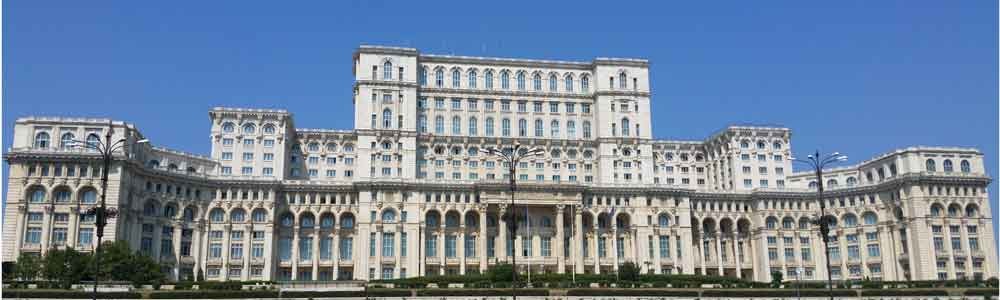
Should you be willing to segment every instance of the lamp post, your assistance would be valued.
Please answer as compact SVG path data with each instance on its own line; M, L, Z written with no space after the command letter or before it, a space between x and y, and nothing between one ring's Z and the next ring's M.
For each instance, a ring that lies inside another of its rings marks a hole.
M94 263L95 267L93 293L93 299L97 300L97 289L99 284L100 252L104 229L107 224L107 219L116 217L118 213L117 209L113 208L109 209L106 205L106 198L109 172L115 151L123 150L127 144L127 140L122 138L112 143L113 123L109 120L104 142L99 140L86 142L75 140L72 141L72 146L95 150L101 155L103 166L101 178L101 188L100 202L99 206L90 208L83 213L85 215L91 215L95 216L96 233L97 238L94 253ZM134 144L148 143L148 140L144 139L134 142Z
M814 154L808 155L806 159L791 158L793 161L807 164L814 169L816 176L817 199L821 208L820 217L812 219L812 224L820 226L820 233L824 246L829 296L830 300L834 300L829 253L829 239L830 225L833 217L825 214L825 202L823 198L824 187L823 186L823 170L827 165L848 160L847 156L836 152L823 156L817 150Z
M510 192L511 196L510 203L510 216L507 227L510 234L510 238L514 240L517 229L517 223L515 203L516 181L516 172L517 164L523 159L534 157L543 154L544 150L540 148L522 148L520 144L516 144L508 151L500 150L494 147L479 150L483 153L501 158L508 164ZM516 300L516 294L515 290L517 286L516 251L512 257L512 298Z

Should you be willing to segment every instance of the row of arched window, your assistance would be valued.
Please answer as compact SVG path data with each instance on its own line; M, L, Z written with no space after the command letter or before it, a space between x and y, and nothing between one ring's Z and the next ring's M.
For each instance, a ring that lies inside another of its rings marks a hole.
M549 122L549 128L547 136L544 121L540 119L535 119L533 129L529 131L527 119L519 119L517 125L517 136L522 137L528 137L530 133L534 137L539 137L566 138L573 139L578 137L577 126L576 121L570 120L565 122L565 136L562 132L563 129L562 124L559 120L553 120ZM454 135L462 135L464 131L469 136L480 136L479 127L480 125L478 117L471 117L467 119L467 123L463 124L461 117L455 116L451 118L450 126L450 130L446 130L445 119L443 116L436 116L434 120L434 133L441 135L449 134ZM494 117L487 117L483 123L483 136L496 136L496 126ZM500 123L500 136L507 137L512 136L512 127L511 120L507 118L503 118ZM580 127L580 135L584 138L592 138L591 122L587 121L583 121ZM424 133L429 132L427 116L422 115L418 117L418 131Z
M323 229L329 229L334 228L337 223L333 213L325 213L320 216L318 224L316 223L316 219L313 214L309 212L307 212L300 214L298 226L303 229L309 229L318 226ZM349 212L346 212L341 215L339 225L341 229L353 229L355 226L355 218L353 214ZM295 216L290 212L286 212L280 216L280 225L283 227L291 227L295 226Z
M839 220L843 227L854 227L860 225L870 226L871 225L877 225L878 221L878 217L876 213L870 211L862 214L862 218L863 224L859 224L859 219L854 213L847 213L841 216ZM802 217L797 221L791 217L784 217L781 221L781 229L796 229L796 223L799 230L807 230L811 224L811 220L807 217ZM765 219L765 225L767 229L778 229L778 218L774 216L770 216ZM832 222L831 227L837 227L837 222Z
M761 150L767 150L767 142L763 140L758 140L756 143L756 149ZM740 141L740 149L749 149L752 142L748 139L745 139ZM773 141L771 144L772 150L781 150L783 145L782 141Z
M307 142L306 147L309 153L317 153L321 151L321 143L317 142ZM330 153L337 152L338 148L338 144L334 142L329 142L325 144L325 149L326 153ZM342 152L350 153L354 152L355 148L353 143L344 143L340 148ZM293 145L293 151L300 151L301 147L297 145Z
M446 78L444 67L438 67L434 69L433 86L438 87L463 88L493 90L495 82L494 70L488 68L481 77L477 68L468 69L464 74L460 68L456 67L450 70L450 76ZM532 91L565 92L574 92L578 90L584 94L590 91L590 78L588 74L581 74L578 82L574 74L568 73L561 76L553 72L548 74L543 85L543 74L535 71L531 76L530 86ZM515 82L516 90L525 91L529 90L528 76L527 71L518 71L513 75ZM499 72L499 84L501 90L512 90L511 82L512 72L506 69ZM425 66L420 69L419 82L420 86L429 86L429 68Z
M936 160L932 159L927 159L925 162L926 171L931 172L937 172ZM949 173L954 171L953 162L949 159L945 159L942 164L943 172ZM961 160L960 165L960 169L962 173L971 173L971 163L967 160Z
M71 203L74 199L72 198L73 192L68 186L59 186L54 188L50 196L44 187L36 185L28 188L25 196L26 196L29 203L44 203L48 202L48 197L52 197L53 202L58 203ZM98 193L96 189L92 187L85 187L78 190L76 200L83 204L92 204L97 202Z
M964 209L958 203L953 203L948 206L947 211L947 217L963 217L961 213ZM965 212L964 217L974 217L978 217L979 213L979 209L977 204L973 203L970 203L965 206L964 211ZM933 203L930 208L930 213L931 217L944 217L943 213L945 210L942 204L938 203Z
M34 144L34 148L42 149L46 149L54 147L50 134L47 132L40 132L35 135ZM63 133L60 139L58 147L62 149L68 149L76 146L76 138L73 133L67 132L68 133ZM85 142L91 147L97 146L100 142L100 137L97 133L92 133L87 135Z
M546 154L550 158L561 158L564 156L569 159L576 159L581 152L576 149L572 149L564 150L556 148L545 150L544 152L536 157L543 158ZM476 146L467 147L463 152L462 146L451 146L447 152L451 155L461 155L464 153L471 157L480 156L480 148ZM448 147L441 145L433 147L433 153L436 155L445 155ZM593 150L582 150L582 157L586 159L593 158ZM428 146L421 146L419 150L425 154L429 148ZM500 150L508 153L512 151L511 147Z
M253 123L244 123L241 127L241 134L255 134L257 131L257 126ZM223 133L236 133L236 125L232 122L225 122L222 126ZM263 133L269 135L276 133L276 126L272 124L264 124L262 131Z

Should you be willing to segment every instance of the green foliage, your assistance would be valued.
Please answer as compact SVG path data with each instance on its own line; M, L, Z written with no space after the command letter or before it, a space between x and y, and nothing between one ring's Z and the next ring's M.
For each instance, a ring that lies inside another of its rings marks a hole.
M783 273L782 273L778 271L775 271L771 273L771 286L774 288L780 288L783 280Z
M619 265L619 271L618 269L619 276L618 280L625 281L638 281L640 274L640 268L633 262L626 262Z
M657 289L572 289L567 291L567 296L575 296L594 297L598 296L639 297L691 297L698 298L698 290Z
M91 299L93 295L89 292L81 291L49 290L22 290L4 289L1 296L8 299L27 298L67 299ZM97 299L141 299L142 297L141 293L131 292L105 292L97 294Z
M132 280L132 274L141 270L136 268L136 256L141 255L132 252L127 241L116 240L104 242L100 248L101 252L99 259L100 267L98 274L102 280L127 281Z
M868 297L891 296L948 296L947 291L938 289L873 289L869 290L867 289L861 291L861 297Z
M21 253L18 258L15 264L13 273L15 278L22 280L35 280L40 274L42 264L41 260L38 256L33 254Z
M733 297L748 298L752 297L759 298L796 298L797 296L806 297L825 297L829 295L829 291L824 289L803 289L799 290L793 289L707 289L702 291L702 298L729 298ZM854 290L834 290L833 292L835 297L857 297L857 292Z
M512 289L422 289L417 291L417 296L508 296L512 295ZM516 289L516 294L520 296L549 296L549 289Z
M63 250L53 248L47 252L42 262L42 273L43 277L51 280L56 287L68 289L74 284L80 282L83 278L88 277L91 270L92 257L88 254L83 254L71 248Z
M165 281L166 276L162 271L159 264L149 256L138 254L133 254L129 265L132 271L128 272L128 280L135 286L150 284L157 288Z

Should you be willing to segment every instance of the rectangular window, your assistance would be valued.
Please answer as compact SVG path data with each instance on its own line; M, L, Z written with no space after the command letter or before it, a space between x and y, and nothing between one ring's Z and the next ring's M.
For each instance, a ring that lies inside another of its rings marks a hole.
M549 237L543 237L541 241L541 256L546 257L550 257L551 255L551 238Z
M467 257L476 257L476 236L468 235L465 237L464 246L464 256Z
M425 246L426 252L426 256L429 257L436 257L437 255L437 236L435 235L429 235L426 240L426 244Z
M670 257L669 240L669 236L659 236L659 247L660 257L663 258L668 258Z
M394 233L382 233L382 256L387 257L391 257L395 255L394 252L395 237Z
M407 233L403 232L404 233L400 233L400 256L405 257L407 256L408 249L408 245ZM401 222L406 222L406 212L401 213Z
M351 260L352 256L353 238L351 237L340 238L340 244L338 248L340 253L339 252L339 256L341 260Z
M445 256L449 258L453 258L457 257L457 253L456 249L457 245L457 241L456 236L452 235L447 235L445 241Z

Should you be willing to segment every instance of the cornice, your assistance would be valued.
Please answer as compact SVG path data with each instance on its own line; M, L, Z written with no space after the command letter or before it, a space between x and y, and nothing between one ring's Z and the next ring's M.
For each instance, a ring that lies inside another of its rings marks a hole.
M418 56L418 62L423 63L471 64L480 65L486 65L497 68L508 67L529 68L533 69L542 68L546 68L567 69L592 72L594 67L594 63L588 62L558 61L552 60L517 59L507 58L485 57L460 56L443 55L426 54Z
M356 89L362 85L368 85L378 87L408 88L418 88L419 86L416 82L404 81L381 80L359 79L354 82L354 88Z
M623 97L643 97L647 98L651 97L651 93L647 91L642 91L620 90L599 90L594 93L595 96L600 96Z

